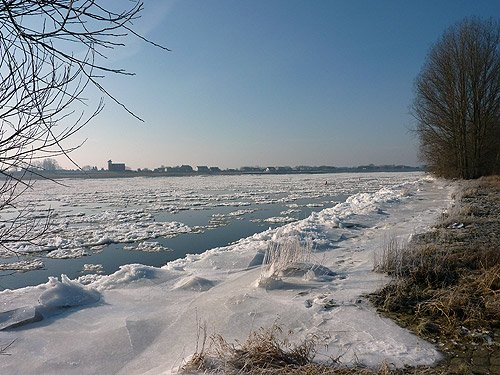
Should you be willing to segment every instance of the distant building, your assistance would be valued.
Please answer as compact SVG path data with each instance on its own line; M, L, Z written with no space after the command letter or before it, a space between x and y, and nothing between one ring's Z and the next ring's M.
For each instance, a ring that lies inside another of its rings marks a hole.
M263 168L259 167L253 167L245 166L240 168L240 171L246 173L250 173L263 172L264 170Z
M221 171L222 170L218 167L211 167L209 168L211 173L220 173Z
M126 168L124 163L113 163L112 160L109 160L108 163L108 171L117 172L123 172L127 169Z
M183 173L190 173L194 172L193 168L189 165L182 165L179 167L179 171Z
M210 169L206 166L197 166L197 172L200 173L210 173Z
M166 172L171 173L192 173L194 172L193 168L189 165L184 165L180 166L172 167L167 167L165 168Z
M297 166L295 169L302 172L307 172L314 171L315 169L315 167L309 166Z

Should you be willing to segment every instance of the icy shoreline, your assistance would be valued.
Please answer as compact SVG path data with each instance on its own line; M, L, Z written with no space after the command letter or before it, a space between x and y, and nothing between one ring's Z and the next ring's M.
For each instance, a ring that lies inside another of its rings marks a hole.
M451 189L440 182L423 179L370 193L360 193L333 207L314 213L305 219L243 239L228 247L214 249L171 262L161 268L133 264L124 266L111 276L87 275L76 281L51 279L47 284L0 293L2 311L11 311L24 306L38 306L43 319L12 330L0 331L0 346L16 339L0 367L3 373L98 373L149 374L170 373L195 351L198 323L206 322L210 332L220 333L229 339L244 339L251 330L277 323L292 331L297 341L311 333L320 336L328 347L317 355L318 360L341 356L341 360L348 364L355 360L370 366L386 361L397 366L431 364L441 357L434 347L378 315L360 296L373 290L385 282L385 277L372 272L374 252L381 247L388 234L404 238L428 228L448 203ZM294 275L283 277L279 287L269 289L254 286L262 273L258 264L270 241L278 242L289 237L309 239L313 244L312 262L330 268L336 274L327 280ZM19 358L31 357L30 363L20 363ZM68 293L79 297L68 302ZM101 300L92 303L96 292ZM43 308L48 299L51 309Z

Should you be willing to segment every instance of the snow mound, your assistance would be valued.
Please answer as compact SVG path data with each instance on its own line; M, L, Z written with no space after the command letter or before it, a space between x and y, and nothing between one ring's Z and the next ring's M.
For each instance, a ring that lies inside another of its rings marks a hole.
M256 280L254 284L254 286L258 288L262 288L268 290L283 289L285 285L285 284L282 279L274 276L262 276Z
M181 280L175 284L174 289L183 290L187 290L196 291L200 292L209 290L215 285L213 281L200 277L195 276L191 276Z
M91 285L100 291L105 290L119 288L125 286L129 288L136 286L137 287L145 286L145 284L150 284L162 281L165 281L173 274L164 269L138 264L130 264L121 266L120 269L111 275L103 276L99 276Z
M100 298L100 293L93 289L85 287L79 283L71 280L65 275L63 274L60 281L55 278L51 277L48 282L52 284L52 287L42 293L39 298L40 305L50 309L72 307L86 305L98 302Z
M61 275L61 281L54 277L50 277L48 283L35 287L29 287L24 290L27 294L42 289L43 291L38 298L39 304L34 303L16 308L6 311L0 312L0 330L4 330L24 326L28 324L40 321L44 319L60 313L62 309L84 306L96 303L100 300L101 294L94 289L84 286L80 283L71 280L65 275Z

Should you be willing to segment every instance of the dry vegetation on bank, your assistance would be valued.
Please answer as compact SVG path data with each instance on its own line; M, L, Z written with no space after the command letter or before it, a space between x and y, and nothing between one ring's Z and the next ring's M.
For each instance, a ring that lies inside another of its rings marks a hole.
M200 345L196 352L182 368L180 373L189 374L201 374L254 375L366 375L433 374L432 369L427 368L396 370L385 364L381 365L379 369L369 369L354 365L349 368L332 358L330 363L323 364L313 363L318 343L315 337L311 337L296 345L291 343L286 335L279 326L273 325L272 327L252 332L244 343L229 344L221 335L213 335L207 340L204 329Z
M446 355L446 359L435 369L437 373L463 373L500 374L500 248L500 177L495 176L471 181L464 181L460 190L456 192L454 205L445 213L432 231L416 236L405 247L390 241L379 268L395 276L394 281L370 297L379 310L420 335L438 344Z

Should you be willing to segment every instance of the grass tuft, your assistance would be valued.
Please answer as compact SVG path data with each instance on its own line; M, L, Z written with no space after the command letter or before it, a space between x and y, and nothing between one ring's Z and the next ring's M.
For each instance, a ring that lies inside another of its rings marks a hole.
M211 336L209 346L202 345L202 351L195 353L182 369L184 373L196 371L202 371L212 373L237 374L243 374L266 373L271 370L296 369L311 364L315 356L317 339L313 337L304 340L298 344L293 344L277 324L268 329L260 329L251 333L245 342L241 345L228 343L221 335L216 334Z
M260 287L270 288L280 287L282 281L281 276L283 272L293 265L301 264L306 264L310 262L312 255L312 241L306 241L303 243L296 237L289 237L277 242L271 241L268 246L261 269L261 273L256 285Z

